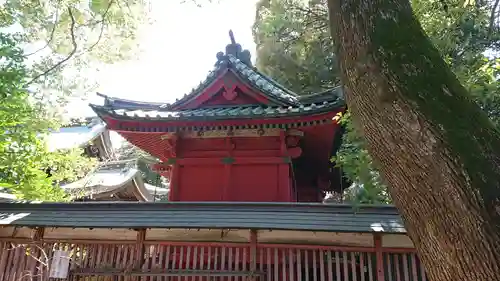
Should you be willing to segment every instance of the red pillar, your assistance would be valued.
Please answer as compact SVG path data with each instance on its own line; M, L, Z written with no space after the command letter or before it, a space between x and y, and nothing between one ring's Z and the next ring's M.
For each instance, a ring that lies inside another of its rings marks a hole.
M289 178L289 165L290 164L287 163L283 164L279 164L278 167L278 191L279 197L278 201L281 202L288 202L293 200L292 195L290 183Z
M169 201L179 201L179 168L180 168L178 164L173 164L171 168L171 173L169 187L170 188L169 195Z
M232 163L225 163L224 166L225 179L224 183L223 190L221 193L221 201L229 201L232 199L231 190L231 177ZM228 136L225 140L227 155L229 158L233 157L233 153L234 145L232 139Z
M378 281L383 281L385 280L385 276L383 259L382 242L382 238L381 234L373 234L376 257L377 278Z
M178 155L179 146L178 148L178 141L179 139L177 135L175 135L167 141L167 149L170 153L170 158L167 163L171 165L170 182L169 201L179 201L179 171L180 167L178 162L176 158Z
M225 164L224 166L225 180L224 185L223 189L224 188L223 192L221 192L221 201L230 201L231 199L231 169L232 165L230 164Z
M280 132L280 155L283 159L283 164L278 164L278 193L279 195L277 199L278 202L287 202L292 201L292 195L290 182L289 178L290 168L290 163L285 159L289 159L288 150L286 143L286 133L283 129Z

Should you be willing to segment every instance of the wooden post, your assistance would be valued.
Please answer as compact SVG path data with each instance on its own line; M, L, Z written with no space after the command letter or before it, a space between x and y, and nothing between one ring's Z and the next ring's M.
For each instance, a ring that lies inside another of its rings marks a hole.
M383 259L382 242L382 238L381 234L377 233L373 235L376 257L377 281L383 281L385 280L385 276Z
M292 192L289 179L290 167L291 163L287 162L289 158L288 153L288 149L286 143L286 134L284 130L280 130L280 155L283 159L282 163L278 164L278 191L277 193L278 197L276 201L283 202L292 201Z
M137 236L135 252L134 261L134 269L139 269L142 265L141 263L144 259L144 241L146 237L146 229L140 229L138 230L137 231Z
M221 201L229 201L232 199L231 192L231 175L232 165L231 161L226 162L228 163L224 163L224 168L225 178L224 183L223 190L221 193ZM227 154L227 158L230 159L233 157L233 153L234 145L233 141L231 138L231 136L227 136L225 140L226 150Z
M33 241L36 242L40 242L43 238L45 230L45 228L43 227L40 227L36 228L33 234Z
M168 164L171 164L170 182L169 201L179 201L179 172L180 167L178 162L176 158L178 157L179 145L179 135L175 132L168 141L167 144L167 149L170 153Z
M146 235L146 229L139 229L138 228L137 233L136 243L134 256L133 258L131 271L137 270L141 270L142 263L144 260L144 242ZM139 281L140 276L133 276L129 277L127 277L124 279L128 281L132 280L135 281Z
M253 281L257 279L255 275L257 268L257 251L258 235L257 230L251 228L250 233L250 271L252 274L251 278L249 278Z

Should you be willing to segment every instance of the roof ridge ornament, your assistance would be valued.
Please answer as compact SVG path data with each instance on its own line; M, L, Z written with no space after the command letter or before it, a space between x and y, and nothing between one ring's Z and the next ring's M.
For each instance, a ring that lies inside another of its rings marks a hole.
M233 31L230 29L229 31L229 35L231 43L231 44L235 45L236 43L234 37Z
M242 50L242 46L238 43L236 43L234 36L233 30L229 30L229 35L231 43L227 45L225 49L225 53L223 52L218 52L216 56L217 57L217 61L216 65L221 65L219 64L227 63L228 59L228 56L231 55L238 59L245 64L251 67L252 67L251 59L251 55L249 51L247 50Z

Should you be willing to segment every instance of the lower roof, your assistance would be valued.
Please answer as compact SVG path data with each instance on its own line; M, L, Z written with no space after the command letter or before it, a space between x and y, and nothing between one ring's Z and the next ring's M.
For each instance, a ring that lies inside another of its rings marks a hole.
M0 203L0 226L53 227L94 228L182 228L205 229L249 229L313 231L364 233L376 232L393 233L405 233L401 219L396 209L392 206L357 206L332 204L288 203L253 203L231 202L191 202L147 203L111 202L87 202L83 203L42 203L38 204L22 203Z
M137 201L154 201L154 195L157 191L153 190L150 193L150 188L146 187L143 181L141 172L137 169L137 159L130 160L126 160L101 163L97 169L89 174L81 180L62 186L63 189L77 199L88 197L93 198L112 197L112 195L124 194L127 197L132 194Z
M48 140L49 150L52 151L63 149L70 149L80 147L84 147L97 138L102 134L106 133L106 126L102 123L97 123L91 126L84 126L62 127L58 131L52 132L48 135Z
M345 101L338 99L328 101L324 101L318 104L314 103L288 107L278 106L253 105L210 107L172 111L160 109L156 110L146 109L119 109L91 104L92 109L102 118L110 117L119 120L150 121L213 121L236 120L271 118L296 117L320 114L335 111L345 106Z

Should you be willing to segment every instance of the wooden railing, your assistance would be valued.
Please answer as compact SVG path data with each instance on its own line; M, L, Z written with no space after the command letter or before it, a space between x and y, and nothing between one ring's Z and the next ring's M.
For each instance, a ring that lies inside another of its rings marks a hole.
M3 241L1 245L0 266L0 281L36 280L41 281L49 280L49 271L57 249L69 254L69 276L61 280L84 281L116 281L120 280L163 281L241 280L294 281L426 281L424 271L414 253L398 253L384 252L383 257L383 266L377 266L377 255L374 248L365 248L301 245L281 245L237 243L209 243L151 242L89 243L18 243Z
M415 253L398 254L396 253L384 253L384 271L388 273L386 273L386 280L391 281L398 281L402 280L407 281L426 281L426 277L425 272L423 267L420 263Z

